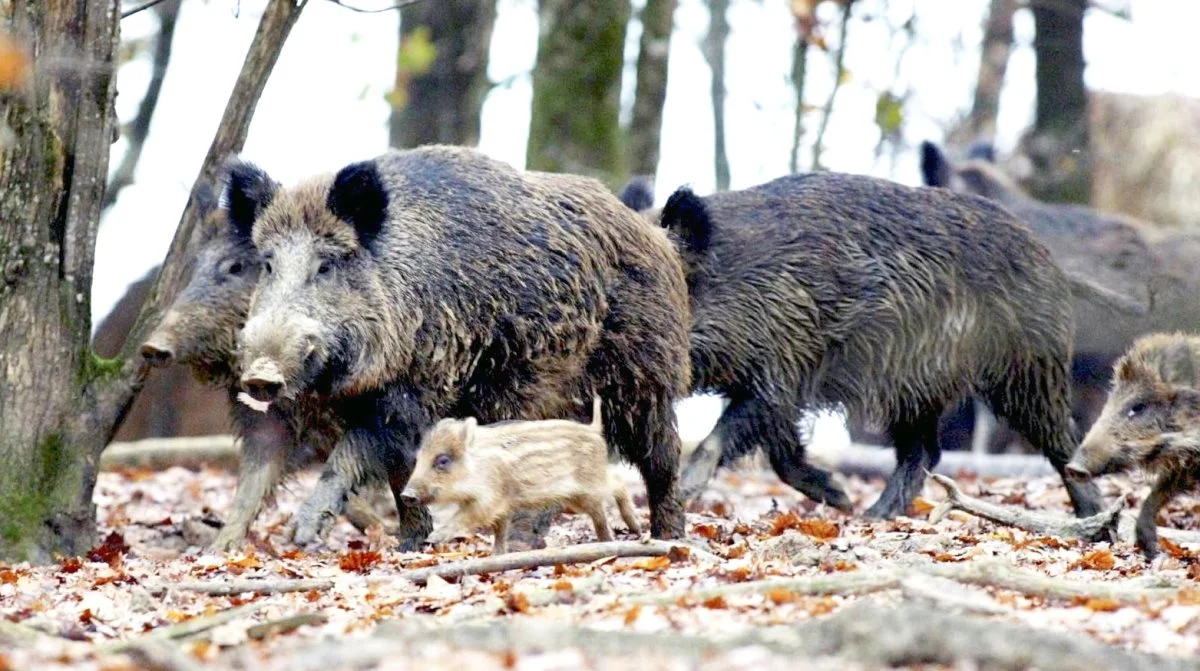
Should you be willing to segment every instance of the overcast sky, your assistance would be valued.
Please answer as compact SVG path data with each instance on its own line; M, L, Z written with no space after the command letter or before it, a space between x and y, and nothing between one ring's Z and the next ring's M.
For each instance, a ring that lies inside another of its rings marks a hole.
M859 0L850 28L845 64L848 71L825 138L824 165L830 169L889 177L911 185L920 181L912 148L923 139L940 139L948 123L970 106L987 0ZM261 14L266 0L185 0L179 16L172 59L134 184L124 189L102 224L98 240L93 295L93 314L102 318L130 284L163 258ZM398 31L396 13L359 14L321 0L310 0L292 33L258 107L243 155L259 163L284 184L375 155L386 149L388 108L383 95L392 87ZM732 31L727 47L727 139L733 189L750 186L787 173L795 101L788 80L794 29L786 0L732 0L729 16ZM1085 20L1086 82L1091 88L1143 94L1174 92L1200 97L1194 30L1200 23L1198 0L1132 0L1131 22L1091 9ZM709 72L698 47L709 21L703 0L680 0L675 17L657 189L659 201L684 182L704 194L715 188ZM484 104L481 150L523 168L529 120L530 81L537 45L536 0L500 0L488 75L509 85L495 88ZM1015 16L1016 41L1002 98L997 145L1005 151L1032 119L1034 96L1033 17L1024 9ZM908 96L904 133L908 148L895 165L876 159L875 101L881 90ZM131 119L151 73L148 54L119 70L118 113L123 121ZM832 61L812 48L805 103L822 105L833 82ZM639 28L634 21L628 34L623 102L628 117ZM147 36L156 30L155 18L148 11L122 22L126 37ZM896 65L904 37L892 32L915 12L917 38ZM809 113L801 166L808 167L819 115ZM385 6L391 0L345 0L364 7ZM832 17L837 7L825 2L820 17ZM124 140L114 145L113 168L124 148ZM838 33L831 24L827 41L835 46Z

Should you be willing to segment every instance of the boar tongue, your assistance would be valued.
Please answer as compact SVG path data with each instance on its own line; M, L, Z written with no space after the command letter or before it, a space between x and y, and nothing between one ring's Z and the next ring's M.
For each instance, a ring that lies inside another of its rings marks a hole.
M255 399L245 392L240 392L236 395L238 400L252 409L262 413L266 413L271 403L267 401L260 401Z

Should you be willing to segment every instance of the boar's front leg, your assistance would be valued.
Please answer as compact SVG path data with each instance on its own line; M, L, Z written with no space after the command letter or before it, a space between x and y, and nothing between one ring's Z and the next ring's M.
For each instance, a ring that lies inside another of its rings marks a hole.
M348 495L370 482L387 482L391 487L399 515L398 532L402 551L417 549L432 529L432 519L426 507L415 500L400 495L411 474L422 430L430 424L429 416L413 395L401 392L390 392L371 397L350 399L342 413L348 428L331 455L316 487L297 513L293 541L299 545L308 545L315 541L344 510Z
M1141 549L1147 560L1153 560L1158 553L1157 515L1173 496L1189 488L1192 483L1191 478L1172 473L1165 473L1157 480L1138 513L1135 529L1136 545Z
M235 549L243 543L250 527L266 500L270 498L286 470L289 451L294 447L295 439L285 421L272 414L259 413L235 402L234 418L242 437L242 451L237 486L232 509L211 548L222 553Z

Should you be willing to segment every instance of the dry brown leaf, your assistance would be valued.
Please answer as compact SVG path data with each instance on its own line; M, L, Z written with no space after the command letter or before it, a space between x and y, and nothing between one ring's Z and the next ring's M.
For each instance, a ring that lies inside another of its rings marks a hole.
M744 543L729 549L726 553L726 557L730 559L735 559L744 556L749 550L749 546Z
M726 602L722 596L715 596L701 602L701 605L706 608L713 609L724 609L728 607Z
M60 572L65 573L74 573L78 571L82 568L82 562L80 558L76 557L65 557L60 564Z
M1105 548L1101 548L1084 554L1073 566L1083 568L1090 570L1097 570L1104 571L1111 570L1115 565L1115 558L1110 550Z
M510 649L503 653L501 663L504 668L510 669L516 667L519 658L514 650Z
M1200 589L1182 589L1176 594L1175 602L1180 605L1192 605L1190 606L1200 605Z
M765 594L766 599L776 605L794 602L800 599L800 595L795 592L781 588L776 588L768 591Z
M934 561L942 563L959 562L966 560L965 556L960 557L946 552L936 552L931 555Z
M669 567L671 562L669 558L665 556L657 556L642 559L635 561L628 565L630 569L637 569L651 571L660 571Z
M507 610L512 613L524 613L528 612L530 606L527 597L522 593L510 591L507 596L506 601Z
M837 608L838 603L833 597L827 596L807 603L805 610L812 616L819 616L827 614L831 612Z
M376 564L379 563L382 557L379 552L372 550L351 550L339 556L339 566L343 571L352 572L363 573Z
M107 563L114 568L120 568L123 564L124 555L130 548L120 533L114 531L105 537L101 544L89 550L87 556L89 561Z
M777 536L789 529L795 529L813 538L820 540L828 540L838 537L840 530L837 524L824 520L812 518L801 518L795 512L789 511L776 517L772 524L771 535Z
M1185 559L1190 557L1190 553L1184 548L1178 544L1162 536L1159 540L1159 547L1170 556L1177 559Z
M569 594L574 594L574 587L571 582L564 580L559 580L554 583L553 588L557 591L563 592Z
M935 507L934 504L923 497L917 495L909 506L908 515L912 517L928 515Z
M641 605L634 605L625 612L623 619L624 625L627 626L632 626L639 616L641 611Z
M1121 603L1112 598L1091 598L1086 600L1082 605L1090 610L1097 612L1112 612L1121 609Z
M250 551L245 555L240 558L226 562L225 567L227 571L236 575L250 569L262 568L262 562L258 558L254 551Z
M165 618L172 623L178 623L190 619L191 616L178 610L168 610L165 615Z
M14 570L6 569L0 569L0 584L14 584L18 582L19 576Z
M693 529L696 534L707 540L714 541L718 539L720 535L720 530L718 526L713 524L696 524Z
M744 582L750 579L752 574L751 569L747 566L739 566L727 571L722 571L719 575L731 582Z

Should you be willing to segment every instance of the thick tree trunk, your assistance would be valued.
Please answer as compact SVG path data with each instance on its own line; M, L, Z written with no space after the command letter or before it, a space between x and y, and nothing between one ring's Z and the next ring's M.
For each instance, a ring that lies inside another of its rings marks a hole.
M1034 165L1034 174L1029 187L1035 197L1043 201L1085 203L1090 201L1090 154L1088 134L1087 97L1084 81L1084 64L1082 44L1083 19L1088 0L1057 0L1031 4L1036 30L1035 38L1037 97L1035 126L1031 135L1025 141L1025 149Z
M532 115L526 166L534 170L588 174L602 178L614 188L626 178L619 124L619 100L626 26L631 12L629 0L595 0L584 2L569 0L539 0L540 30L538 52L533 77Z
M726 98L725 77L725 48L730 29L726 15L730 0L708 0L710 20L703 51L711 71L711 87L710 94L713 113L714 129L714 165L717 191L723 191L729 189L730 171L726 148L724 107Z
M118 4L113 0L19 0L8 5L6 20L15 33L29 41L32 53L57 59L53 66L43 60L31 73L27 90L9 95L0 105L4 120L16 137L4 152L0 172L0 342L0 523L0 558L48 561L51 553L77 554L87 548L95 535L92 495L99 451L78 417L89 403L88 392L92 381L108 371L93 359L89 349L91 276L95 237L116 121L112 106L115 94L114 58L119 32Z
M427 31L435 51L435 58L426 71L413 73L403 59L398 59L396 90L390 122L389 142L392 147L404 148L436 143L473 146L479 142L482 103L489 89L487 73L489 50L496 11L495 0L439 0L435 2L420 2L405 8L402 13L400 28L401 49L420 32Z
M6 5L14 31L30 41L33 52L45 58L34 69L28 89L0 102L0 117L17 138L0 157L0 372L0 530L0 561L48 561L54 556L84 552L95 540L95 513L92 498L100 454L143 380L146 368L129 356L132 346L128 341L117 360L98 359L89 347L90 297L95 238L101 209L110 144L115 133L113 58L118 41L118 3L113 0L22 0ZM200 175L211 180L224 157L240 149L255 106L284 41L302 6L291 0L271 0ZM198 228L195 208L190 201L166 264L130 340L137 343L186 275L186 260Z
M648 0L639 15L643 30L641 37L637 67L637 77L630 133L630 165L632 173L638 175L655 175L660 155L660 138L668 75L668 59L676 0Z
M969 140L985 140L990 142L994 138L1001 94L1013 39L1013 17L1018 5L1017 0L991 0L985 26L984 39L981 48L981 59L972 109L964 130Z

